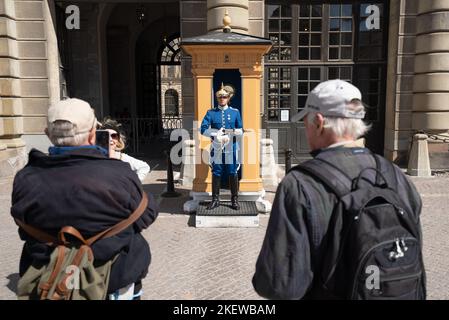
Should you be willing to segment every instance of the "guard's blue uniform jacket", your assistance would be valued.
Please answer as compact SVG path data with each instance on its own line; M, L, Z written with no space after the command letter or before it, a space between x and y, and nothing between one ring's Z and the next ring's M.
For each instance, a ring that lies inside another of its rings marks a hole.
M200 132L204 135L212 138L212 143L210 156L213 175L221 177L223 175L236 175L240 165L238 159L239 146L234 136L231 135L229 144L223 147L220 142L217 141L216 134L219 129L242 129L242 122L239 110L225 105L222 109L218 107L208 110L201 124Z

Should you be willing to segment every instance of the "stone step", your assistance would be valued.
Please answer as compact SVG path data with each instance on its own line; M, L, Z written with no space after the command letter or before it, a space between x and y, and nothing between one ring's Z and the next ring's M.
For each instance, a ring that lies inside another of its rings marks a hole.
M240 204L240 210L233 210L231 207L230 202L222 202L219 207L211 210L206 209L208 202L201 202L198 207L195 217L195 226L198 228L251 228L259 226L259 217L255 201L242 201Z

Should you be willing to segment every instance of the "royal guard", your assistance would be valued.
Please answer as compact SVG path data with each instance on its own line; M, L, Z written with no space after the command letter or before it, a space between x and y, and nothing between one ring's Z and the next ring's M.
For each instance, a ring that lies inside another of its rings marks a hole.
M212 169L212 200L206 209L211 210L220 206L219 195L222 177L229 179L229 184L231 192L231 206L235 211L240 209L238 201L238 190L239 182L237 173L240 167L240 164L238 159L239 145L237 141L237 136L243 135L242 122L239 110L228 105L234 93L234 89L230 86L223 86L223 83L221 87L216 93L218 103L217 107L208 110L201 124L201 134L211 138L210 165Z

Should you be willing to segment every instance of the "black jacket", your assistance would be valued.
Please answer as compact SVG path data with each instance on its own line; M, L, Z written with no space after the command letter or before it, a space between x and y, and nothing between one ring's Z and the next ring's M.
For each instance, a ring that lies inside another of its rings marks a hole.
M104 157L98 150L80 148L65 154L48 156L34 148L30 153L28 165L16 174L13 187L11 216L55 236L63 226L72 226L79 230L85 238L89 238L127 218L140 203L142 186L137 176L131 169L128 163ZM137 282L146 276L151 259L150 249L147 242L139 232L151 225L158 215L154 198L148 194L149 203L145 212L134 224L115 236L97 241L92 247L96 263L109 260L120 254L112 267L108 292L112 292L129 284ZM46 263L53 249L36 241L19 228L20 238L25 241L20 262L20 277L31 264Z
M309 294L314 290L314 273L319 267L324 256L322 241L326 233L333 210L338 201L337 196L315 178L297 170L292 170L284 178L278 187L272 209L263 245L257 261L253 282L254 288L261 296L272 299L290 299L313 298ZM338 147L320 150L311 155L316 156L321 152L333 153L327 156L327 160L350 176L352 179L358 176L362 169L369 167L376 167L374 158L367 149ZM418 193L413 185L397 166L395 166L397 182L402 187L397 191L408 207L406 209L410 212L420 212L422 203ZM318 202L309 203L305 187L318 195L315 197L322 200Z

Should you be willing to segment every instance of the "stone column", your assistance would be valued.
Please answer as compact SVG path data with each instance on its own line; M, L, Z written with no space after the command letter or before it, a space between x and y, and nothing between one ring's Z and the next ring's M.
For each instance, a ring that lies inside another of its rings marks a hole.
M417 26L415 70L414 94L413 105L413 128L417 130L443 131L446 132L449 128L449 15L449 0L435 0L431 1L419 1L418 7Z
M417 131L423 131L427 133L432 133L441 134L443 138L448 137L449 123L449 9L449 0L433 0L431 1L419 1L417 10L416 29L416 46L415 69L412 127ZM429 150L430 154L440 154L438 161L431 163L431 168L449 168L449 161L448 144L440 141L429 143Z
M265 19L264 20L265 14L265 5L264 0L249 0L249 29L248 33L253 36L265 37L264 31ZM262 71L262 76L260 84L260 91L261 95L260 97L261 101L264 101L264 75ZM264 106L262 102L260 110L261 117L264 112ZM262 68L264 68L264 61L262 58Z
M265 8L264 4L264 0L249 0L249 34L255 36L264 37L264 10Z
M21 92L19 50L17 38L21 31L20 27L17 22L17 15L14 1L6 0L0 0L0 105L0 177L12 176L23 166L26 160L25 148L25 144L21 137L23 133L23 126Z
M213 31L217 31L222 32L223 24L223 19L225 11L227 10L230 17L232 17L232 21L231 28L236 32L241 33L248 34L249 30L249 0L207 0L207 28L208 32Z
M44 130L46 126L46 120L47 110L50 103L50 92L54 93L53 99L59 98L59 71L58 54L55 31L50 10L51 3L44 1L22 1L14 0L17 19L17 38L19 50L19 55L21 90L21 99L23 107L23 125L24 129L22 138L27 144L27 149L33 147L45 151L50 144L48 138L44 135Z
M44 8L45 28L47 44L47 70L48 78L49 96L49 100L50 104L56 104L60 99L60 88L59 67L60 63L59 58L58 42L57 38L56 29L55 7L54 0L48 0L43 2Z
M206 18L207 14L207 9L206 0L182 0L180 4L181 32L181 38L187 38L207 33L207 22ZM182 113L183 128L187 130L193 130L194 112L194 83L193 76L191 72L192 66L192 61L190 56L183 54L181 62L181 69L182 75L181 79L182 85L182 93L181 97L183 106Z
M384 154L388 159L404 165L407 160L410 144L410 140L413 134L411 121L412 115L414 67L415 51L415 32L416 22L417 0L390 0L389 17L388 52L386 102L385 133L385 141Z

